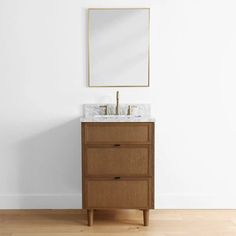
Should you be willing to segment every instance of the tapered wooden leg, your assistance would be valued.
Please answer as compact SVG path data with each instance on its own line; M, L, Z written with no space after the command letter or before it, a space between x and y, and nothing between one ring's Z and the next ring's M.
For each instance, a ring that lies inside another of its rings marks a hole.
M89 209L87 210L88 222L88 226L92 226L93 224L93 209Z
M149 224L149 210L143 210L143 216L144 226L148 226Z

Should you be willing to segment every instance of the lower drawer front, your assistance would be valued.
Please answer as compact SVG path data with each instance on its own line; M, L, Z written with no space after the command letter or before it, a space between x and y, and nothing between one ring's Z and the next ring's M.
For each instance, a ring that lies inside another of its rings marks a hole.
M116 180L110 179L112 180L90 180L86 181L86 204L85 208L126 208L130 209L137 208L149 208L149 179L135 180Z

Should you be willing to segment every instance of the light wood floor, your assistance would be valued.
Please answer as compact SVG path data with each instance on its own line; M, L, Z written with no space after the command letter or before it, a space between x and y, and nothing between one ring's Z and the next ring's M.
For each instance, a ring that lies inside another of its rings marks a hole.
M132 211L95 211L95 217L94 226L88 228L87 224L85 211L79 210L68 211L64 210L58 210L10 211L0 210L0 235L3 236L78 236L134 236L138 235L149 236L236 236L236 210L156 210L150 212L150 226L146 227L142 226L142 212L134 210Z

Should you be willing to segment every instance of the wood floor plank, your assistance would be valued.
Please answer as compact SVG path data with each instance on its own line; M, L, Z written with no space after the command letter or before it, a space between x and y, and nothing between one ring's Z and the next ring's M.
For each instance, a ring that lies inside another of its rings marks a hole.
M147 228L143 226L142 215L142 211L138 211L134 210L130 211L95 211L94 223L94 227L88 227L87 222L86 211L78 210L32 210L13 210L0 210L0 236L88 236L161 236L236 236L236 210L156 210L150 212L150 224Z

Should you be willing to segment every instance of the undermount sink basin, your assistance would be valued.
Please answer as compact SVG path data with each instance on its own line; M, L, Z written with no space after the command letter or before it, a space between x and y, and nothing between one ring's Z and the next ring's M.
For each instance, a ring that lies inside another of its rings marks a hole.
M98 118L109 119L123 119L121 118L126 119L136 118L140 118L143 116L139 115L95 115L94 118Z

